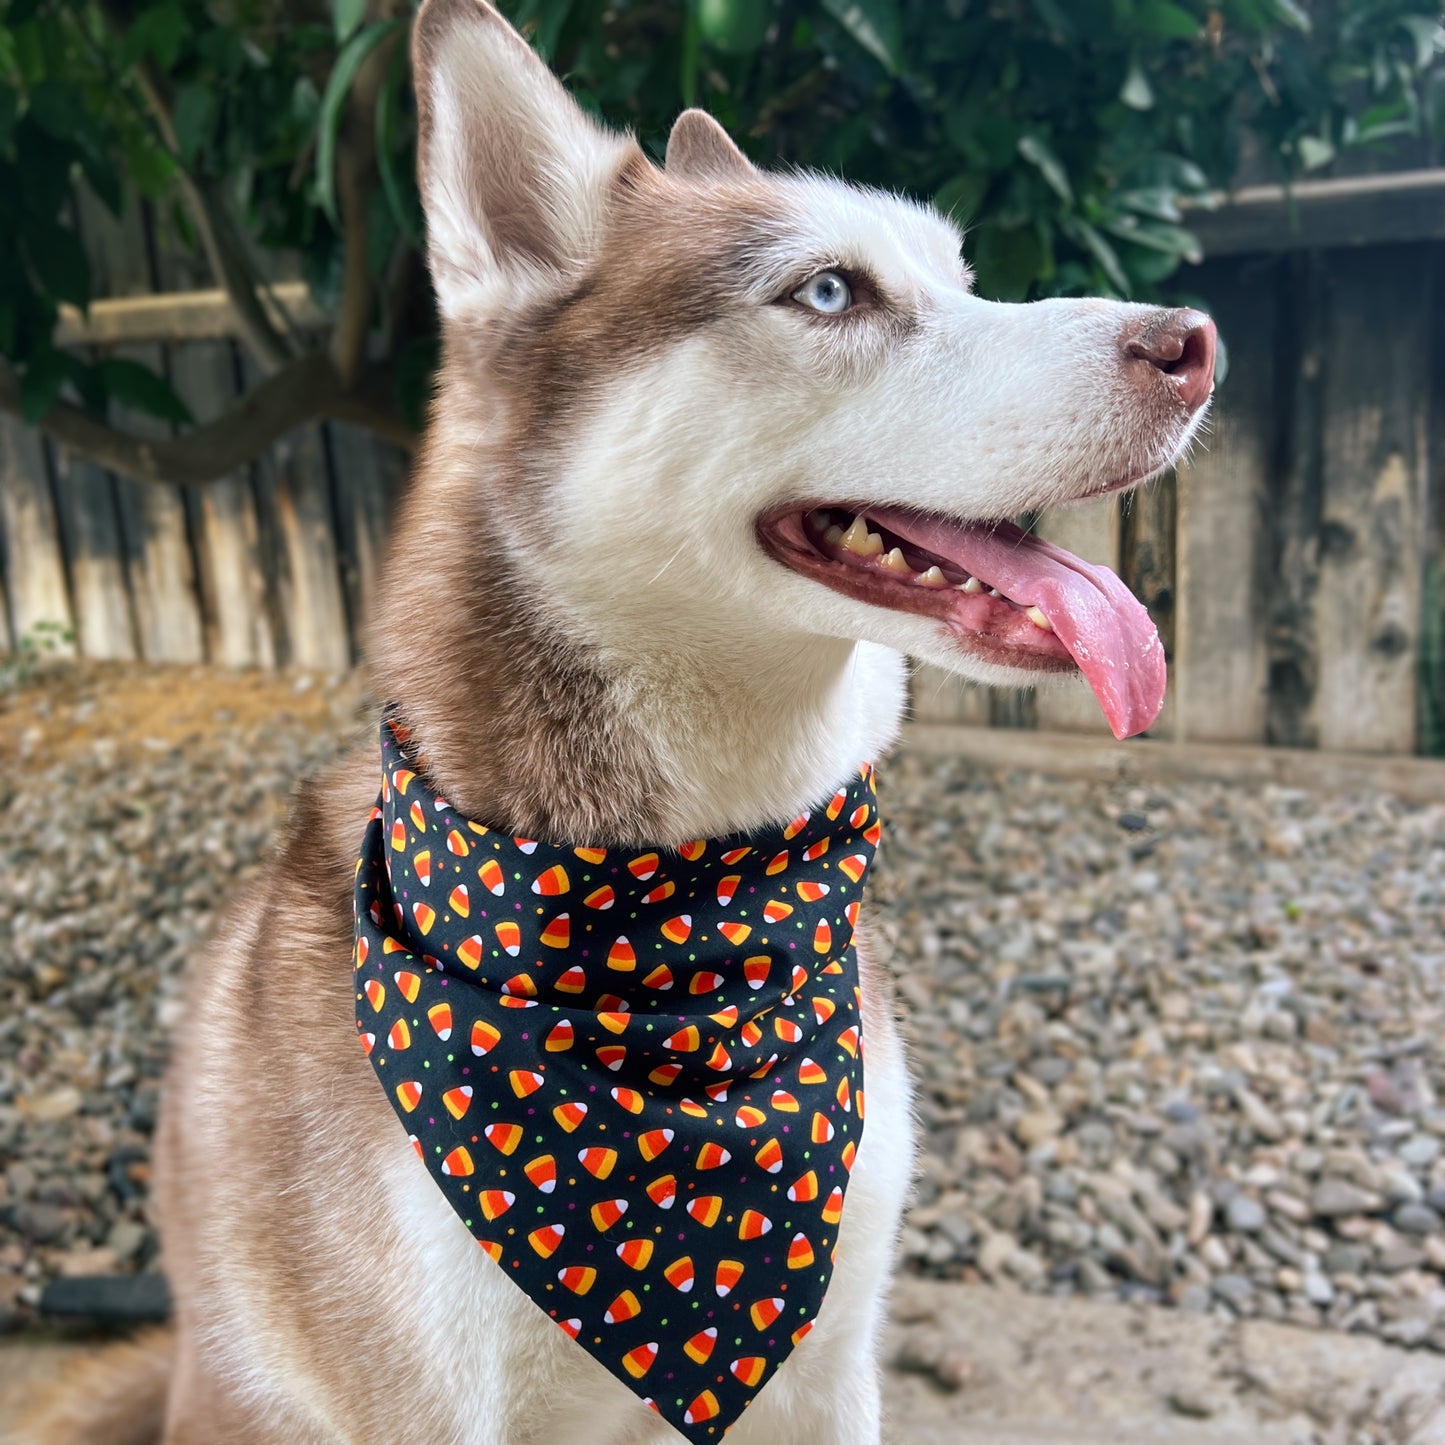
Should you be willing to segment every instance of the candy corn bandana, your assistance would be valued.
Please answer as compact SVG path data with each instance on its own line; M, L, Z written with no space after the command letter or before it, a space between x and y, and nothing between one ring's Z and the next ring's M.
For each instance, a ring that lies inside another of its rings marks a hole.
M559 1326L692 1442L718 1441L811 1327L829 1282L845 1191L863 1127L861 1011L853 936L864 879L880 836L871 770L787 826L686 844L675 851L557 846L498 832L464 818L427 785L398 725L382 726L383 783L363 839L355 889L357 1029L378 1078L426 1168L478 1243Z

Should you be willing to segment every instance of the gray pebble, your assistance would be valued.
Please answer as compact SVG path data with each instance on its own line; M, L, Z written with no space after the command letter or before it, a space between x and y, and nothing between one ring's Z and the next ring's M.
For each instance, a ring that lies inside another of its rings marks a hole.
M1315 1214L1328 1218L1358 1214L1377 1213L1385 1208L1385 1200L1381 1195L1340 1178L1328 1177L1320 1182L1311 1198L1311 1205Z
M1264 1227L1266 1216L1262 1205L1257 1201L1245 1195L1237 1194L1228 1201L1225 1212L1230 1229L1239 1233L1256 1233Z
M1392 1222L1398 1230L1409 1235L1420 1236L1439 1233L1442 1227L1442 1218L1432 1207L1422 1203L1406 1203L1397 1208L1392 1216Z

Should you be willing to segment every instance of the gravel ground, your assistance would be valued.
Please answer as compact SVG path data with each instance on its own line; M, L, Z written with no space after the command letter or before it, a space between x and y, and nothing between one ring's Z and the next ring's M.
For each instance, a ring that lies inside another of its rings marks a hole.
M1330 1326L1445 1351L1445 1102L1437 1099L1445 944L1445 808L1411 806L1382 795L1338 797L1180 782L1153 789L1013 774L902 755L881 772L887 832L874 892L909 1023L924 1139L918 1192L903 1245L910 1269L944 1278L1002 1281L1028 1292L1160 1301L1190 1312ZM65 668L0 701L0 975L0 1328L25 1323L46 1279L145 1268L156 1250L144 1217L148 1143L181 965L235 878L256 866L294 778L354 737L359 697L351 680L277 679L118 667ZM934 1373L944 1386L964 1367L946 1351Z

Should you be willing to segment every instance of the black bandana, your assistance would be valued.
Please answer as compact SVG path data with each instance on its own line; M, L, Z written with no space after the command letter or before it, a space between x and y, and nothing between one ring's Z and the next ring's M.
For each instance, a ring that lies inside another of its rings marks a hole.
M557 846L502 834L462 817L427 785L396 724L382 725L382 789L362 842L355 893L358 1027L367 1053L419 1156L466 1227L540 1309L692 1442L717 1441L811 1327L830 1279L839 1218L863 1123L861 1015L853 934L863 882L879 838L871 768L817 810L780 827L654 851Z

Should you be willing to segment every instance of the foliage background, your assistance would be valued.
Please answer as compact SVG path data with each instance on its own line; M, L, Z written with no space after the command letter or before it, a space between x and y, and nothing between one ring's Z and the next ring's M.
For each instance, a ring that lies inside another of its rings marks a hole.
M704 105L762 162L810 165L933 199L971 227L968 248L985 295L1008 299L1091 292L1187 297L1182 264L1200 259L1186 209L1238 180L1325 174L1383 149L1428 162L1445 146L1445 87L1439 5L1427 0L691 0L513 0L504 7L593 112L632 129L659 156L672 118L686 105ZM0 286L0 402L58 432L111 398L184 424L193 420L162 379L130 360L92 361L52 343L60 305L88 306L92 278L73 224L72 184L79 179L112 211L147 200L231 293L261 372L284 376L316 348L257 302L278 252L300 257L313 295L335 320L315 412L382 373L388 397L415 423L435 353L434 322L419 252L422 225L412 177L415 128L405 60L408 0L0 0Z

